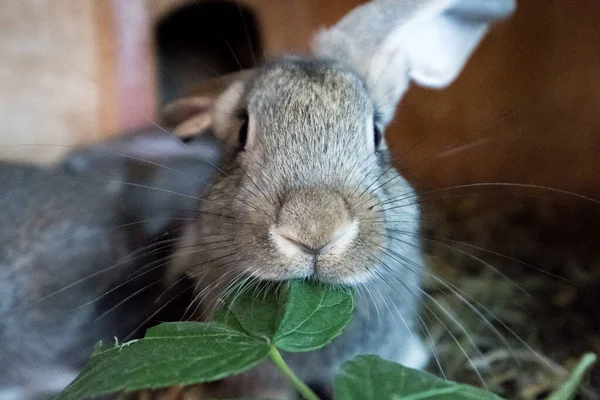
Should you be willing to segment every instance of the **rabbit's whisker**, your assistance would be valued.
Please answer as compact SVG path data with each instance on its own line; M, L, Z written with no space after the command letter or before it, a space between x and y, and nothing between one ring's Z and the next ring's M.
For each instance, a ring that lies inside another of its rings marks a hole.
M434 298L418 287L415 287L418 292L431 299L439 310L450 319L450 320L464 335L474 350L483 357L478 347L469 332L459 320ZM487 388L487 385L483 377L480 372L473 363L469 354L454 334L435 311L425 303L422 304L446 330L470 364L472 365L482 385ZM382 250L390 257L394 259L406 268L414 273L417 273L408 266L408 263L414 264L421 269L426 272L425 269L407 258L400 255L392 250L383 248ZM400 277L398 277L396 272L392 269L388 267L387 271L410 293L413 293Z
M489 309L457 287L446 280L430 272L426 269L387 248L386 253L391 252L391 256L399 261L403 260L419 267L422 271L426 272L429 276L441 284L458 298L476 317L484 322L492 331L497 336L505 343L510 351L514 351L506 339L491 323L481 312L482 309L487 314L513 337L517 340L530 351L537 356L540 361L544 362L544 357L531 347L526 341L492 313ZM392 239L414 247L420 248L421 247L413 243L396 238ZM403 263L404 266L411 271L416 272ZM551 365L546 365L551 368Z
M152 287L160 283L160 279L158 279L146 285L134 292L130 294L126 297L118 302L118 303L107 310L93 320L94 323L99 320L130 300L134 298L143 292Z
M117 262L107 267L97 271L84 277L77 280L63 287L62 288L42 297L36 301L41 302L49 298L57 295L67 290L92 278L100 275L110 271L118 267L123 266L127 266L131 262L149 253L142 253L150 248L154 247L158 244L152 243L152 244L136 249L123 257Z
M193 288L191 286L182 290L176 295L170 299L166 301L163 305L156 310L148 317L128 334L122 341L125 342L129 340L140 328L144 326L171 303L178 298L185 294Z

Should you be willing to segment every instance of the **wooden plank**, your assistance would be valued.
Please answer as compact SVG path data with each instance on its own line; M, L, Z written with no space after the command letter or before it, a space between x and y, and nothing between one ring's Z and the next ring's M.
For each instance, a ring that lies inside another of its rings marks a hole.
M156 76L153 49L153 28L149 13L147 0L108 0L95 3L98 17L98 29L100 37L99 55L100 69L102 75L101 98L101 130L106 134L112 134L146 125L156 118Z
M98 93L95 37L93 18L93 0L43 0L37 1L0 1L0 75L0 149L0 159L27 160L50 162L68 150L70 146L98 138L99 127L98 114ZM32 144L38 146L21 146Z
M412 88L401 105L389 136L398 156L403 155L401 165L412 174L414 182L424 188L454 185L469 182L517 182L555 187L600 197L600 134L600 81L597 77L600 66L600 54L597 50L597 39L600 35L600 1L582 0L575 5L568 2L519 2L516 15L510 20L494 29L476 52L455 84L441 91Z

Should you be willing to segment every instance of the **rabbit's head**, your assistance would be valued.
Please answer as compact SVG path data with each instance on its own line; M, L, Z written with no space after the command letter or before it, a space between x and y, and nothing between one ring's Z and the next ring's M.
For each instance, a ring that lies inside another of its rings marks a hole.
M397 104L411 81L433 87L447 86L456 77L491 22L508 14L515 5L511 0L416 1L382 0L360 6L330 29L320 32L315 41L315 55L311 57L288 57L267 63L234 82L215 103L212 119L213 132L224 144L223 169L202 203L200 222L190 228L186 241L196 246L191 253L202 256L201 267L194 261L194 271L208 267L218 271L217 275L246 276L269 280L309 278L328 283L359 284L381 274L390 251L400 255L414 254L418 207L411 188L392 166L383 131L392 118ZM406 233L401 244L393 242L399 231Z

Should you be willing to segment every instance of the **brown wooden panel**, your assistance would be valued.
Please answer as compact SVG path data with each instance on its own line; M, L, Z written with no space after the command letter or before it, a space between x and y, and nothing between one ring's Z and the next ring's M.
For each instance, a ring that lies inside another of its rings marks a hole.
M319 28L331 25L355 7L366 0L335 0L324 2L320 0L291 0L287 1L271 0L246 0L245 2L255 9L264 29L266 55L277 55L288 52L305 52L309 50L312 36Z
M92 1L74 0L54 0L50 1L0 1L0 104L0 159L26 159L49 163L68 150L68 146L98 138L98 90L96 72L96 51ZM56 146L14 146L24 144L51 144Z
M407 153L399 162L414 175L414 181L421 187L443 186L469 182L519 182L557 187L600 197L600 53L597 42L600 35L600 1L582 0L575 3L564 1L519 1L516 15L509 21L493 30L471 60L457 82L447 89L440 91L412 88L399 109L393 129L389 133L393 146L399 155Z
M99 37L98 46L101 100L101 130L105 135L136 128L145 125L156 118L156 81L152 31L153 27L147 0L108 0L100 2L95 2L97 27Z
M152 27L149 21L146 0L56 0L34 2L1 2L0 7L0 50L2 54L0 61L0 123L2 130L0 137L0 159L25 160L45 163L54 161L74 146L98 140L106 135L143 124L155 118L154 75L151 36Z

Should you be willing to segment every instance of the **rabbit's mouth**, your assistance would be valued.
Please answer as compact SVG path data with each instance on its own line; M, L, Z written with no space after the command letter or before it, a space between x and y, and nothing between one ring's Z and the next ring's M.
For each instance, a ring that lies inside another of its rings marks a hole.
M305 279L325 284L349 286L357 286L363 284L371 279L373 274L367 263L367 259L362 260L359 254L353 254L349 257L335 244L328 244L320 248L306 247L287 238L281 238L273 235L277 240L282 242L283 249L275 263L271 265L254 265L246 269L245 274L260 280L278 282L297 279Z
M363 285L372 278L372 274L368 270L350 271L340 268L340 266L325 265L315 260L301 266L295 265L293 269L284 273L256 271L250 271L246 274L261 281L274 282L280 282L301 279L317 282L321 284L353 287Z

